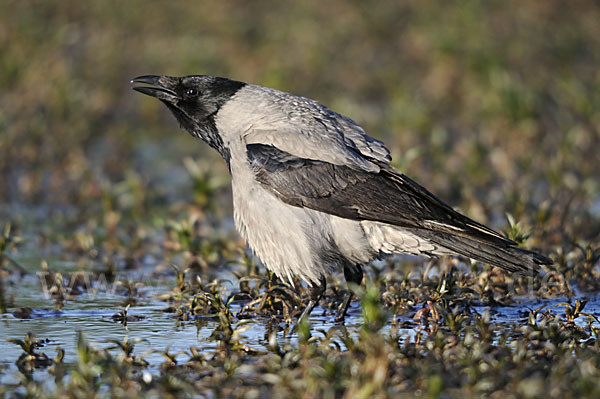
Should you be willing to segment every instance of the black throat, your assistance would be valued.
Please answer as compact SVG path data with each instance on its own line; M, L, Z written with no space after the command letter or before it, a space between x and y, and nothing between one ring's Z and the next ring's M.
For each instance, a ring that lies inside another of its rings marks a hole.
M211 101L211 111L200 120L194 119L188 115L177 106L163 101L179 122L181 126L193 136L201 139L214 149L218 151L230 170L230 153L229 148L225 145L221 136L218 131L215 120L216 115L223 105L241 89L246 83L231 80L224 78L215 78L209 88Z
M216 115L216 113L208 116L204 125L200 132L198 132L198 136L206 142L210 146L219 152L219 153L225 161L227 165L228 169L230 169L230 153L229 148L225 146L216 126L216 123L214 119Z

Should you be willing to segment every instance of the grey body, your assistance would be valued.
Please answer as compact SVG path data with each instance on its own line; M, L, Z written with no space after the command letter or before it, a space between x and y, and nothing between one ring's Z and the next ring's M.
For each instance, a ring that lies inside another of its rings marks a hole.
M133 87L138 91L160 99L173 113L183 127L194 136L201 138L222 155L231 171L235 223L238 230L267 268L291 284L293 275L317 288L304 314L308 314L325 290L325 276L334 271L342 269L347 280L360 284L362 277L361 265L381 256L396 253L431 256L457 254L498 266L510 272L537 272L540 265L553 263L550 259L536 253L518 248L513 241L455 211L417 183L390 166L390 155L383 143L368 136L357 123L312 100L264 87L208 76L171 77L161 76L141 76L132 82L150 84L155 87ZM343 318L350 299L348 295L340 311Z
M385 254L399 253L437 255L454 253L395 226L376 222L351 220L304 207L289 206L255 179L255 172L247 157L247 144L265 144L272 145L299 158L316 159L375 172L379 167L362 156L363 152L378 160L388 163L390 159L388 151L381 142L368 138L363 130L354 122L330 111L312 100L253 85L246 85L220 109L215 119L216 125L231 153L230 167L231 171L235 222L237 229L263 263L281 278L291 283L294 275L311 284L318 284L322 277L334 271L363 264Z

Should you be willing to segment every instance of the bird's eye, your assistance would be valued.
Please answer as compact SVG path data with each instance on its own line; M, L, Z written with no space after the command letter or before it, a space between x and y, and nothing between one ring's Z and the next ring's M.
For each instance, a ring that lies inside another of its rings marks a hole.
M185 90L185 95L189 97L194 97L198 95L198 91L195 89L193 88L189 88Z

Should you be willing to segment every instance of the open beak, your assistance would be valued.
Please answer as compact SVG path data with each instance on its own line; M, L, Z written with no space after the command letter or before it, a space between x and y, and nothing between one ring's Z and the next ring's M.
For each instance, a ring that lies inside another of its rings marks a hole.
M134 90L169 103L175 103L180 100L180 98L176 91L173 90L177 83L177 79L172 77L151 75L145 75L134 78L130 83L140 83L153 86L154 87L142 86L136 86L132 88Z

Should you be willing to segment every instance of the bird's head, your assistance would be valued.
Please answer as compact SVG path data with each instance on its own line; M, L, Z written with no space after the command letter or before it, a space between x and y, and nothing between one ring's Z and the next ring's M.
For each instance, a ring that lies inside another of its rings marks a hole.
M178 120L181 126L194 136L200 138L219 151L228 162L228 151L225 147L216 127L214 119L219 110L245 83L212 76L198 75L179 77L148 75L133 78L132 83L149 85L151 86L135 86L133 89L144 94L157 98L165 104Z

